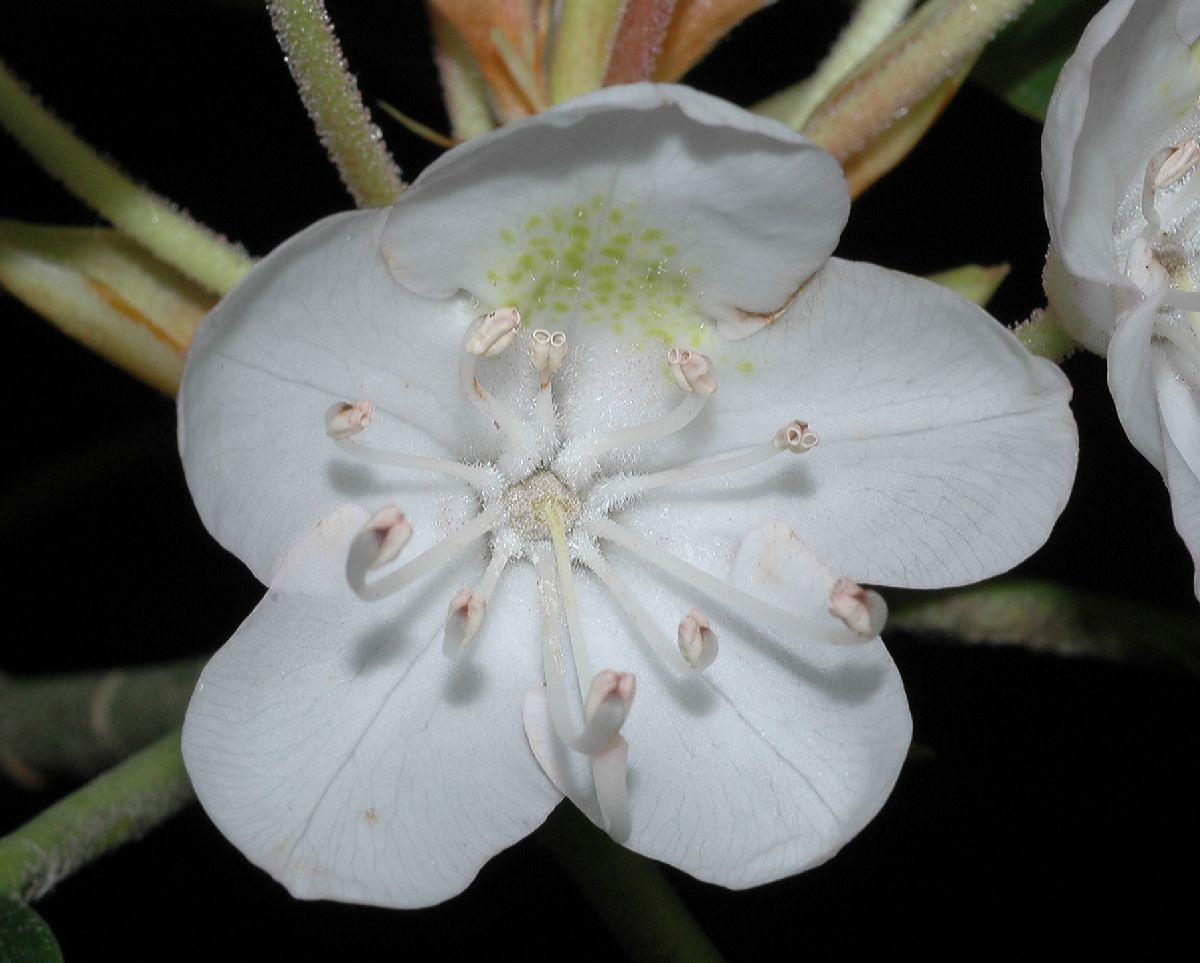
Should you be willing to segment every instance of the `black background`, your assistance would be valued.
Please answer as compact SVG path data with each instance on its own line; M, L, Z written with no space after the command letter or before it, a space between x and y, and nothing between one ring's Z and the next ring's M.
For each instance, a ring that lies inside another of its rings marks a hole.
M909 763L885 811L831 863L807 874L749 892L733 893L666 871L713 940L731 960L952 943L966 952L1063 940L1075 947L1126 933L1149 945L1190 928L1200 792L1194 734L1200 721L1196 681L1181 674L966 646L890 633L887 637L911 696L916 738L933 756ZM0 535L6 548L6 639L0 667L15 675L143 662L211 651L229 635L262 593L252 576L205 535L187 495L174 449L174 405L72 343L5 296L2 409L8 412ZM260 4L233 1L160 3L25 3L6 10L2 55L86 138L148 184L260 255L311 221L351 204L311 132ZM414 959L471 952L620 958L618 946L533 837L494 859L464 895L430 911L404 912L298 902L245 862L194 807L154 834L68 880L39 904L70 960L348 957ZM1012 263L1014 272L991 307L1010 323L1040 304L1039 272L1047 238L1041 211L1038 127L970 86L903 167L857 202L838 254L920 274L972 261ZM1084 356L1068 362L1082 438L1080 483L1050 543L1022 571L1194 613L1190 561L1173 531L1162 480L1130 450L1111 409L1101 360ZM738 29L689 79L694 85L741 103L752 102L808 72L836 32L840 6L784 0ZM329 6L363 90L435 126L444 126L421 4L357 4L342 0ZM0 216L50 223L99 223L6 141L0 141L4 169ZM438 152L383 118L386 137L410 178ZM67 786L39 795L3 786L3 829L33 814Z

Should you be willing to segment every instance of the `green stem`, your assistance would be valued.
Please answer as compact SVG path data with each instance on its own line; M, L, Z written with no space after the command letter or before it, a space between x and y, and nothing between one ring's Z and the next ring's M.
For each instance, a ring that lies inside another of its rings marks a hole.
M315 126L321 142L358 207L383 207L393 204L405 187L396 165L362 101L355 79L349 72L322 0L267 0L272 22L302 100Z
M1018 645L1033 650L1065 656L1089 656L1117 662L1180 669L1200 676L1200 620L1149 605L1111 597L1043 581L1003 579L968 587L932 592L889 593L889 628L919 633L943 633L969 643L992 645Z
M844 162L856 154L976 54L1004 26L1015 17L1033 0L929 0L863 63L859 65L819 107L804 126L803 132Z
M776 119L798 129L809 119L817 107L849 73L900 25L913 7L913 0L860 0L850 21L839 36L829 53L812 76L773 95L752 108L756 112Z
M16 680L0 674L0 766L12 780L32 788L42 785L48 774L66 774L81 778L94 775L152 742L165 732L180 725L204 660L190 659L164 665Z
M110 851L152 829L183 808L194 796L180 753L180 731L175 730L40 813L23 826L0 840L0 895L14 895L26 901L39 899L61 880Z
M655 863L616 844L568 802L559 806L538 831L536 836L568 874L632 959L647 961L706 963L722 959Z
M555 104L599 88L605 75L622 7L622 0L575 0L562 5L554 40L549 76L550 101Z
M224 294L251 268L253 261L242 252L201 225L179 212L170 202L141 187L100 156L42 105L0 61L0 125L51 175L61 181L68 190L161 259L215 293Z

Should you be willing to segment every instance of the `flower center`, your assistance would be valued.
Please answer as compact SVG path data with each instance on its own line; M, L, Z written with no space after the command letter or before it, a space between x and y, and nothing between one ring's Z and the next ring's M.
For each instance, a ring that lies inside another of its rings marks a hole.
M561 520L565 530L569 532L580 514L581 503L577 495L572 491L551 471L540 468L523 481L511 486L504 491L502 498L507 523L524 542L548 541L552 536L545 519L547 509L553 510Z
M1113 230L1122 253L1126 273L1143 294L1142 310L1154 313L1153 329L1155 338L1173 345L1200 367L1200 296L1196 266L1200 264L1200 178L1195 175L1200 159L1200 145L1194 137L1200 127L1200 111L1194 109L1181 123L1177 132L1180 140L1155 152L1148 161L1140 184L1133 185L1118 208Z
M396 506L379 511L351 543L346 566L347 579L358 596L370 601L393 595L489 535L490 557L479 585L459 591L448 605L442 650L457 659L481 628L491 598L510 560L525 559L536 569L546 698L556 735L563 744L590 758L597 798L606 827L615 838L624 839L631 825L625 773L628 746L620 733L634 698L635 680L630 671L608 668L595 672L589 659L584 621L575 589L576 565L584 567L608 590L644 644L677 672L703 671L717 658L717 634L700 608L667 615L669 625L678 619L674 636L662 630L663 613L648 611L610 565L599 543L615 545L754 624L773 627L788 636L839 644L877 636L887 611L878 595L842 578L831 588L827 610L836 619L820 623L763 600L679 558L613 519L630 501L659 488L752 469L783 454L805 454L819 443L806 421L793 420L757 445L649 474L604 474L603 463L610 452L653 444L690 426L715 395L717 384L710 359L688 349L672 348L666 355L668 372L682 394L677 406L642 423L609 430L585 430L565 439L553 398L554 382L569 349L564 333L533 330L527 340L530 360L539 377L528 416L520 417L491 392L480 377L480 363L509 349L522 333L518 310L506 306L474 320L464 336L458 376L465 397L501 435L500 453L493 464L469 464L376 449L356 441L376 414L371 401L336 404L326 414L327 433L343 453L379 464L442 474L472 485L482 506L478 514L421 554L374 580L373 573L396 560L413 534L411 522ZM577 702L570 694L572 674L580 694Z

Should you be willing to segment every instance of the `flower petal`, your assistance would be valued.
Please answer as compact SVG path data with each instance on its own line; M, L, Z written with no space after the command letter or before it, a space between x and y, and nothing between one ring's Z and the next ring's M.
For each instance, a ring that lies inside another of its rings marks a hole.
M668 530L706 541L693 551L702 560L711 541L735 544L744 532L770 518L784 518L831 569L861 582L917 587L961 584L1004 571L1043 544L1068 495L1076 466L1077 438L1069 409L1070 385L1054 365L1029 355L1013 336L978 307L936 285L880 268L834 259L821 271L783 318L753 338L712 348L720 387L702 415L686 431L662 442L638 466L675 463L767 441L792 419L804 419L821 441L802 455L780 454L761 467L743 473L661 488L627 510L622 517L652 538L666 538ZM687 522L702 512L713 521L701 532Z
M1155 383L1155 367L1151 339L1157 314L1157 302L1153 300L1139 302L1132 310L1121 314L1108 349L1108 382L1120 421L1134 447L1161 472L1165 471L1165 459Z
M428 577L411 591L409 608L367 605L351 595L342 575L348 540L366 519L362 511L348 508L332 514L288 554L266 598L205 669L189 708L183 736L184 759L201 803L223 834L300 898L327 898L397 907L428 905L460 892L490 857L536 828L560 798L537 768L520 730L521 693L539 677L536 614L501 597L471 646L487 648L489 659L448 662L440 652L444 607L464 578L478 579L479 560ZM532 575L523 569L506 574L506 592L529 598L534 591Z
M410 453L446 457L445 444L463 440L461 450L473 448L463 433L482 419L465 417L456 373L459 344L472 311L464 298L435 303L416 297L395 283L380 258L377 241L387 213L374 211L339 215L320 221L273 252L207 316L191 347L180 393L179 440L187 480L202 519L216 538L245 561L262 581L269 583L283 552L322 518L347 501L380 498L392 492L415 519L438 492L454 489L445 479L354 465L326 437L323 417L333 402L372 399L380 413L367 438Z
M1200 598L1200 398L1197 387L1189 383L1182 373L1184 366L1176 363L1170 349L1163 345L1154 351L1154 372L1162 421L1162 442L1164 457L1164 477L1170 493L1174 522L1192 557L1196 572L1194 583L1195 594Z
M465 289L489 307L513 304L535 325L558 327L567 316L654 328L665 313L695 312L716 319L729 331L751 332L743 313L776 312L831 253L849 212L847 190L838 165L827 153L786 127L684 87L638 84L607 88L454 149L423 172L394 209L383 236L385 255L397 278L414 293L443 298Z
M1195 100L1198 78L1197 67L1179 30L1191 33L1196 26L1185 2L1137 3L1132 0L1116 0L1106 5L1088 26L1074 55L1065 63L1048 109L1042 148L1046 214L1052 245L1079 286L1078 298L1084 317L1063 311L1067 319L1085 323L1074 333L1090 345L1103 336L1091 330L1112 331L1118 310L1136 298L1137 289L1118 267L1112 219L1129 186L1140 192L1145 166ZM1096 284L1113 288L1107 293Z
M665 633L673 635L678 619L694 605L702 606L721 639L717 660L702 673L673 674L643 646L629 645L634 627L592 578L582 576L578 589L594 665L637 672L637 696L622 732L629 744L632 827L629 847L674 865L699 878L735 888L753 886L795 873L828 859L878 812L897 778L911 735L911 721L899 675L879 639L840 647L777 636L615 548L607 550L611 563ZM810 620L820 629L837 621L826 611L834 577L778 520L748 533L724 574L740 589ZM598 823L586 762L558 747L539 688L526 697L525 722L536 755L561 789Z

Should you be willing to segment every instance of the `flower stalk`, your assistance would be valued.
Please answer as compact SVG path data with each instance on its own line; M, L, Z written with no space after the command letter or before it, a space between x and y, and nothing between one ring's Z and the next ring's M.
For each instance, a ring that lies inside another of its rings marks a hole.
M168 201L143 188L103 158L56 117L0 61L0 125L45 169L73 194L161 259L216 294L225 294L254 264L244 252L182 213Z
M870 141L902 117L991 40L1000 29L1022 11L1032 0L933 0L925 5L855 70L828 96L805 124L803 132L844 162L868 146Z
M362 101L355 79L349 72L322 0L268 0L269 11L290 71L321 141L347 189L358 207L384 207L393 203L404 189L398 168Z
M55 804L0 841L0 894L13 895L30 902L46 894L60 881L110 851L152 829L182 809L194 796L180 753L180 731L175 730Z

